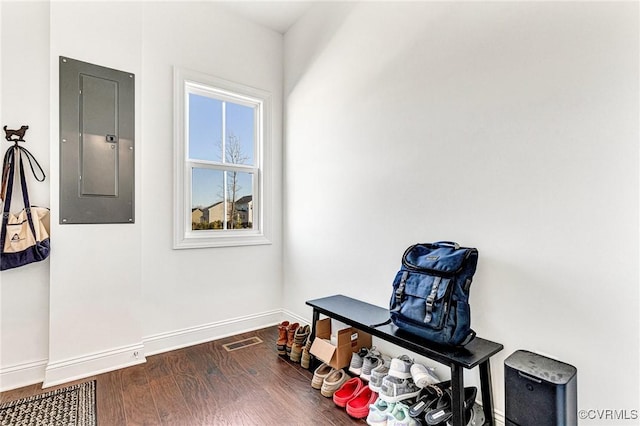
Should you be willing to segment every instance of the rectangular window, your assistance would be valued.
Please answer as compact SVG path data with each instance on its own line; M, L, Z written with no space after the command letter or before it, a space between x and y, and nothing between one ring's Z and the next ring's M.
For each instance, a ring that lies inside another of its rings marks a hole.
M267 92L191 71L176 69L174 75L175 142L176 172L175 180L176 218L174 237L174 248L188 248L264 244L268 244L270 194L264 190L270 177L268 158L270 142L268 128L270 97Z

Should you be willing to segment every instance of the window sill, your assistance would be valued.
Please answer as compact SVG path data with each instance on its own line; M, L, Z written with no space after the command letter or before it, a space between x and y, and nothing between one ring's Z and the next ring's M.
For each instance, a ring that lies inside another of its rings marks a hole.
M195 233L191 233L181 239L174 241L173 249L186 249L209 248L226 247L245 246L268 245L272 244L272 241L263 235L257 234L240 235L236 233L225 235L212 236L209 232L204 235L199 235Z

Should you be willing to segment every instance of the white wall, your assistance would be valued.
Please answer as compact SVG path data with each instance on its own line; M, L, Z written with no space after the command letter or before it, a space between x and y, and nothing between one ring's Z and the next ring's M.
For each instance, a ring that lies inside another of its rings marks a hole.
M139 218L144 209L140 204L142 187L138 178L135 184L136 222L131 224L81 225L59 225L59 180L54 178L51 182L52 234L50 293L50 324L49 361L44 385L53 385L77 377L86 376L88 372L109 370L114 365L128 365L143 361L143 356L134 356L134 352L141 353L142 339L138 310L140 301L142 229ZM59 112L58 79L59 55L129 72L139 76L142 68L141 55L142 48L141 3L71 2L52 2L50 15L51 105L51 167L53 176L59 176L58 122ZM139 169L144 149L144 136L139 115L136 119L136 150L135 166ZM140 110L141 81L136 82L136 110ZM114 31L106 22L118 22L118 30Z
M452 240L479 248L480 260L472 291L472 325L481 337L503 343L506 348L492 360L495 405L504 411L503 359L519 348L547 353L578 367L579 407L585 409L638 409L638 324L638 127L638 3L431 2L427 3L370 3L317 5L285 35L285 272L284 308L311 317L303 301L340 292L384 307L404 249L417 241Z
M280 191L275 190L272 202L273 244L267 246L188 250L171 250L173 158L173 65L184 67L272 92L273 173L268 184L275 188L281 187L282 91L282 35L229 14L219 5L209 2L1 2L0 6L2 30L2 121L11 127L29 123L29 147L47 170L48 185L31 185L33 200L52 207L52 253L47 262L1 273L0 386L1 391L44 380L46 386L145 361L144 355L273 324L281 318L282 260ZM59 225L58 110L58 60L60 55L134 73L136 77L136 216L134 224L92 225Z
M40 183L29 177L28 186L31 204L45 206L50 206L49 183L52 178L49 168L49 78L49 39L41 36L49 32L49 4L41 2L0 2L0 9L0 54L1 60L0 97L0 127L17 128L24 124L29 126L23 146L33 153L47 175L45 182ZM25 385L42 379L48 356L48 340L49 296L48 290L49 260L0 273L0 367L3 373L0 377L0 389ZM21 193L17 190L11 208L17 213L22 207ZM12 145L4 140L4 131L0 130L2 137L0 144L2 155Z
M145 3L144 9L143 94L145 101L142 111L145 144L144 163L142 167L143 193L143 217L142 261L144 273L142 286L144 322L143 334L151 352L237 331L237 327L230 327L229 320L243 318L241 327L278 321L281 304L282 267L281 222L281 182L282 96L282 35L242 20L209 2L192 3L186 8L182 2L166 3ZM273 121L272 142L273 173L271 181L265 184L274 187L272 205L273 245L210 249L172 250L173 179L172 175L173 155L173 66L193 70L261 89L272 93Z
M340 292L385 306L391 282L405 247L417 241L451 239L480 248L481 260L472 291L473 325L481 336L504 343L505 349L493 362L496 405L503 410L502 360L519 347L547 352L579 367L580 408L637 408L638 394L638 6L634 3L508 3L320 4L285 37L286 155L286 228L280 227L281 147L282 40L279 35L226 14L213 3L66 3L1 2L1 123L10 125L29 124L29 146L46 168L50 186L31 184L32 199L53 208L51 260L0 274L0 390L43 379L47 359L49 383L133 362L131 350L145 344L140 356L274 321L281 306L302 317L311 318L304 300ZM171 251L172 97L171 65L175 64L261 88L274 93L274 245L261 247ZM61 54L136 73L136 225L57 226L57 56ZM116 34L101 32L105 18L122 25ZM284 289L281 234L285 236ZM253 267L235 272L249 260Z

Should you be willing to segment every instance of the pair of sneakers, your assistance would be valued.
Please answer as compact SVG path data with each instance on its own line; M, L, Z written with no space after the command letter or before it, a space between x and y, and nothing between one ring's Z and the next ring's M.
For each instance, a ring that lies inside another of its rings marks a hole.
M420 388L416 386L412 378L399 378L388 374L383 380L380 388L379 397L387 403L396 403L415 398L420 394Z
M355 375L366 381L370 381L373 370L384 363L386 357L383 355L373 347L371 348L362 348L357 352L353 352L349 368L350 372Z
M435 369L413 361L408 355L402 355L391 360L391 364L389 370L389 374L396 377L406 379L411 378L418 388L425 388L426 386L440 382L439 377L435 374Z
M392 426L419 426L420 422L409 415L409 407L405 404L401 402L394 403L390 403L379 397L374 404L370 405L369 413L366 419L368 425L373 426Z
M390 358L383 356L383 362L371 371L371 376L369 382L369 387L374 391L379 393L380 392L383 380L387 375L389 375L391 360Z
M387 376L382 379L381 384L376 377L376 382L374 386L380 386L379 391L380 398L389 403L395 403L417 397L420 393L420 389L439 381L433 370L428 368L421 364L415 363L408 355L402 355L391 360Z

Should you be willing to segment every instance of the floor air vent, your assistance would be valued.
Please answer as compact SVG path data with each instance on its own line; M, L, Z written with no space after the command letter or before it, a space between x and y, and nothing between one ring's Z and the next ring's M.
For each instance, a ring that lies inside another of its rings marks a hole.
M230 352L241 349L251 346L259 344L264 342L260 338L256 337L252 337L238 341L222 345L226 351Z

